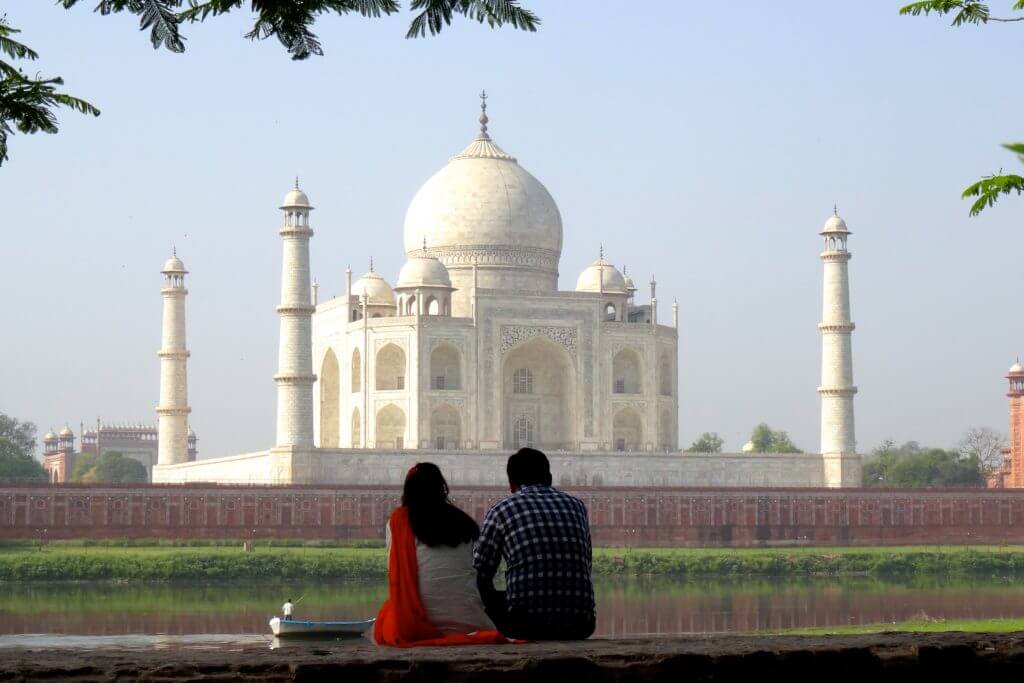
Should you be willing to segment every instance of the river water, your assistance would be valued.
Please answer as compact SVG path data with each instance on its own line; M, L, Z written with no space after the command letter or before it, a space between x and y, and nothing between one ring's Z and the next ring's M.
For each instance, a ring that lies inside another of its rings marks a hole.
M1024 585L1011 579L962 581L939 579L898 582L856 578L820 579L801 578L785 580L743 579L698 580L637 578L598 582L598 635L610 637L704 633L752 632L791 628L883 623L924 617L948 619L1024 618ZM156 643L160 637L176 642L261 637L269 633L267 622L287 597L297 602L296 616L305 619L362 619L373 616L387 593L383 581L322 584L143 584L85 583L63 584L4 584L4 599L0 604L0 646L62 642L66 645Z

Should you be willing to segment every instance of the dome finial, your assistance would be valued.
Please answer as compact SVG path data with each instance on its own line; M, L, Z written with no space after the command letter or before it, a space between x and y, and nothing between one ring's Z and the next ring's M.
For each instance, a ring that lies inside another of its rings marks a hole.
M172 256L176 257L176 245L172 244Z
M604 259L603 246L603 242L599 244L599 257L602 261Z
M834 202L833 210L833 214L836 216L838 216L837 204L838 203Z
M427 253L427 241L426 236L424 236L422 242L422 250L424 255L428 254Z
M374 264L372 255L371 254L369 261L369 272L374 272Z
M479 118L479 121L481 125L479 137L481 139L490 139L488 134L487 125L489 121L486 111L487 106L486 101L488 97L485 90L482 90L480 94L481 105L481 114Z
M296 174L294 187L296 190L300 189L299 186L299 176L297 175Z

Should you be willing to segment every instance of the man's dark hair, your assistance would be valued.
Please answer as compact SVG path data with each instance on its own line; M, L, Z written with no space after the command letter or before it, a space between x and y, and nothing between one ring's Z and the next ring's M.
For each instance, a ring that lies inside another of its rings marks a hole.
M552 482L552 478L549 461L544 453L532 448L522 448L509 457L507 464L507 473L509 481L520 486L525 486L539 484L550 486Z

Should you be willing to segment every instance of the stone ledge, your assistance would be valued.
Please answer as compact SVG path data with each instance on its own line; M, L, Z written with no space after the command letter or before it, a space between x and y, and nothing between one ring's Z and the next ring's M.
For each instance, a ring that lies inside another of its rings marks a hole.
M299 643L274 650L262 645L237 645L208 648L63 650L55 648L0 648L0 680L32 680L44 678L77 681L116 680L120 679L302 681L310 680L383 681L506 681L518 683L573 679L590 683L649 681L859 681L906 683L956 679L1013 681L1024 677L1024 633L1012 634L888 634L857 636L705 636L513 645L496 647L399 649L375 648L365 642Z

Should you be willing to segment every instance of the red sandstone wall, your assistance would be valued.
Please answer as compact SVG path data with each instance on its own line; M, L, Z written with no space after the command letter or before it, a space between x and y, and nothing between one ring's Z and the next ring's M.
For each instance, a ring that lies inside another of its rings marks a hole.
M1024 490L959 490L693 489L671 488L649 489L589 488L572 490L589 508L595 545L626 546L691 546L945 544L1024 543ZM168 485L0 485L0 538L228 538L358 539L381 538L388 513L398 502L399 489L363 487ZM478 519L508 492L496 487L459 488L453 495L457 503Z

